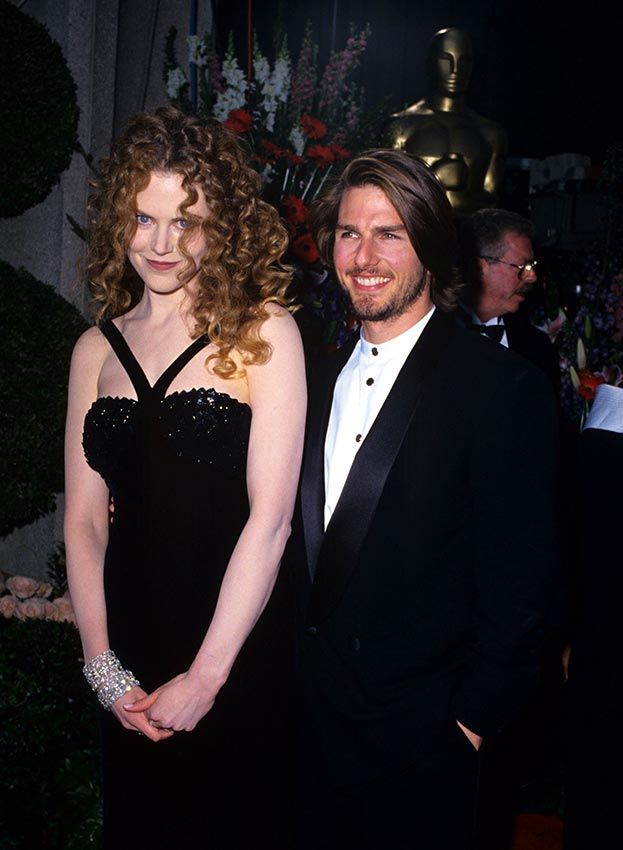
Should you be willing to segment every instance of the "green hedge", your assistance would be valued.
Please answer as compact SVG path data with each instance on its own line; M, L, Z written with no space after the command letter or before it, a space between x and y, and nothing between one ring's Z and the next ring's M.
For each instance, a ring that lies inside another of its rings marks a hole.
M23 850L27 848L53 850L84 850L101 846L101 796L95 703L81 672L81 648L76 628L72 624L38 620L0 619L0 797L0 850Z
M47 285L40 282L23 269L18 270L0 261L0 436L0 538L16 528L29 523L54 507L54 493L63 491L63 445L68 373L72 348L77 338L88 326L79 311Z
M57 42L53 41L44 26L19 10L7 0L0 0L0 147L0 217L15 216L45 199L69 164L76 144L79 113L76 96L76 86Z

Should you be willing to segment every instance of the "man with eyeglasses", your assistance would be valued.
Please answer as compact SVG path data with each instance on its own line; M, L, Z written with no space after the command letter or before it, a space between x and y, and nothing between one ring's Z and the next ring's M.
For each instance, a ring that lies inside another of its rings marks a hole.
M523 355L546 373L555 389L559 388L560 376L557 355L547 336L531 324L519 310L537 280L537 265L532 244L532 225L527 219L513 212L500 209L481 209L465 220L459 231L462 271L468 285L457 319L462 324Z
M465 219L459 229L460 261L463 277L467 285L456 313L457 323L489 338L494 345L499 343L527 359L544 372L557 393L560 383L560 373L557 354L547 335L533 326L521 308L537 280L537 264L532 243L532 226L529 220L511 211L484 208ZM481 796L479 850L495 850L510 846L517 797L522 783L527 785L543 771L545 742L555 736L560 720L558 705L562 680L560 660L566 615L566 599L559 593L548 614L542 672L539 690L525 713L514 721L483 755L480 786Z

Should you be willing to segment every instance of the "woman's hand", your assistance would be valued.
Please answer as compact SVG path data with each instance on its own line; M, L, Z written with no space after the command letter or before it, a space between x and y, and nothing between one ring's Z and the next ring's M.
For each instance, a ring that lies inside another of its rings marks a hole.
M124 700L123 707L128 718L135 716L145 716L151 725L152 730L192 731L200 720L204 717L213 706L218 689L203 681L197 673L189 671L177 676L150 694L146 695L130 704L128 700Z
M149 719L143 711L138 711L130 713L124 710L124 705L130 702L135 703L144 700L147 696L145 691L141 687L136 687L115 701L111 708L112 712L124 728L134 732L138 732L156 742L170 738L174 733L169 730L159 729L150 724Z

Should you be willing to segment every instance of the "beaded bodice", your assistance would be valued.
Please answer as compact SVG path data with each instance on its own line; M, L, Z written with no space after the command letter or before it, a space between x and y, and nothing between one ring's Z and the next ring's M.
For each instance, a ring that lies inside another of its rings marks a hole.
M224 476L244 481L251 414L249 406L228 395L213 388L196 388L165 395L166 390L176 375L208 342L206 336L196 340L177 358L152 387L119 330L110 320L100 327L128 374L137 392L137 399L103 396L95 401L86 415L83 433L83 447L87 461L105 480L113 495L120 495L118 491L132 487L140 479L164 476L168 479L175 476L169 467L179 464L187 475L195 466L196 473Z

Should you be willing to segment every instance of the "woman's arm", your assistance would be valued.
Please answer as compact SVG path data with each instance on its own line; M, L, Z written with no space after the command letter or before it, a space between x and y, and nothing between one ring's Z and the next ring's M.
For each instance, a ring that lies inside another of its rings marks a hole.
M250 514L234 549L224 577L213 619L191 668L127 710L144 710L158 727L190 731L211 707L219 690L227 679L239 651L263 610L273 589L285 545L289 535L301 461L306 403L306 389L302 346L296 323L284 309L273 307L269 318L262 327L262 336L273 346L269 363L247 368L252 416L252 421L247 466L247 480Z
M70 373L65 442L65 491L66 499L64 529L67 559L68 584L82 643L85 662L109 649L103 581L104 556L108 540L108 488L100 475L90 468L86 461L82 445L82 434L85 415L98 394L97 387L98 378L105 353L105 341L98 329L92 328L83 334L74 348ZM129 718L122 708L119 699L111 708L126 728L137 729L157 741L166 735L150 726L146 717L142 713ZM141 688L135 688L130 693L134 698L145 695Z

